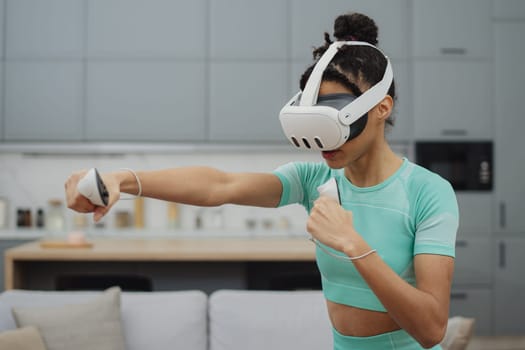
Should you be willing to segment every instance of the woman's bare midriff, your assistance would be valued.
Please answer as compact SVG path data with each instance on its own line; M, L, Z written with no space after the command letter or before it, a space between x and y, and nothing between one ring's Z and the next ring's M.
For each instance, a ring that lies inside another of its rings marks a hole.
M327 300L327 306L330 319L333 326L338 332L344 335L360 337L371 336L393 331L400 329L396 322L385 312L372 311L335 303Z

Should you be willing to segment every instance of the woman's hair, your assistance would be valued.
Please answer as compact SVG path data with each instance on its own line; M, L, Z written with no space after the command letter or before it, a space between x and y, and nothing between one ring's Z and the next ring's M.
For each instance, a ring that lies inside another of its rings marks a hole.
M359 88L357 84L358 81L365 83L372 86L379 82L383 77L387 65L387 61L383 54L374 48L366 46L343 46L339 50L325 70L323 74L323 81L331 81L339 83L349 89L356 97L364 93ZM374 21L367 16L359 13L349 13L336 17L334 24L334 36L337 41L364 41L376 46L378 42L378 29ZM321 46L313 49L313 57L316 63L332 43L329 33L324 32L325 43ZM302 75L300 81L300 89L303 91L307 81L310 76L315 65L315 62ZM387 93L395 100L396 98L394 80ZM393 120L391 115L386 121L388 125L393 125Z

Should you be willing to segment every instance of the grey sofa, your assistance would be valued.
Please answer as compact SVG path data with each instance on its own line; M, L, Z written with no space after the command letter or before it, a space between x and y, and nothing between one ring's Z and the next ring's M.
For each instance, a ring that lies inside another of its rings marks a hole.
M120 318L127 350L169 350L173 349L196 350L249 350L286 349L316 350L332 348L331 330L323 296L320 291L289 291L285 292L267 291L219 290L208 296L200 291L146 292L121 292L120 297ZM94 298L103 292L61 292L12 290L0 294L0 331L17 328L11 312L13 308L27 307L25 308L48 307L80 303Z

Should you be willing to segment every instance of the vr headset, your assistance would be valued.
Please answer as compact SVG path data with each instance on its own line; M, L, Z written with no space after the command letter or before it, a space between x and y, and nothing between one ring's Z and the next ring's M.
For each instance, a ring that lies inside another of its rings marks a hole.
M370 46L381 52L377 47L366 42L356 41L337 41L332 43L316 64L309 78L303 92L299 91L281 110L279 116L282 128L287 138L299 149L303 149L327 151L337 149L349 140L357 136L363 130L366 123L367 113L383 99L387 94L393 79L393 73L390 61L386 55L387 65L382 80L373 86L358 97L348 94L334 94L318 97L319 90L322 80L323 72L341 47L346 45L353 46Z

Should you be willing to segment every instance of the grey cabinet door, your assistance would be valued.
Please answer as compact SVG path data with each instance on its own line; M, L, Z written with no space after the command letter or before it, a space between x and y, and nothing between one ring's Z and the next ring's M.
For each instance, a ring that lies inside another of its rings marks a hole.
M86 133L87 141L196 141L205 139L205 72L204 63L182 62L128 62L124 61L110 62L90 62L88 66Z
M11 61L5 63L5 115L4 132L5 140L22 141L80 141L82 137L82 114L83 102L82 63L78 61Z
M10 141L78 141L82 139L83 77L82 59L83 49L83 2L79 0L60 0L44 2L43 1L12 1L5 5L2 0L0 14L5 10L4 22L5 33L0 31L5 42L3 55L6 59L4 75L4 118L3 131L4 139Z
M525 331L525 300L522 295L525 295L525 254L525 231L522 237L508 237L495 240L495 247L497 250L496 268L494 276L494 289L495 293L494 304L494 327L496 334L523 334Z
M485 288L453 288L451 293L449 317L455 316L470 317L475 319L475 326L474 331L476 335L480 335L491 334L492 324L492 314L491 310L492 290Z
M486 237L481 237L463 236L460 234L456 241L456 255L455 259L454 284L459 286L470 285L482 285L487 286L492 283L491 267L493 262L492 255L492 243L490 238Z
M328 32L332 38L334 20L339 15L349 12L361 12L371 17L376 23L379 29L379 45L387 55L396 59L406 59L409 55L409 37L408 33L409 21L408 0L392 0L388 1L376 0L355 0L350 2L346 0L319 1L315 0L292 0L290 13L291 45L292 60L309 60L312 56L312 47L320 46L324 44L323 32Z
M460 1L452 0L418 0L412 2L413 6L413 49L415 58L428 57L490 57L491 51L490 37L491 33L491 0L464 0Z
M492 81L489 75L491 68L491 63L487 61L471 61L463 60L459 61L445 60L427 60L423 61L416 61L414 65L414 104L415 138L420 139L492 139L492 126L491 91Z
M278 116L280 110L290 97L287 94L287 84L286 63L274 62L240 62L212 63L210 73L210 140L215 141L266 142L271 141L285 144L287 141L281 128Z
M495 64L494 77L495 105L494 109L496 134L495 141L495 192L497 205L494 209L497 214L496 227L496 232L525 232L525 221L524 208L525 188L522 175L525 171L525 159L523 131L525 127L525 119L523 109L523 96L525 96L525 70L522 65L525 60L525 46L521 44L525 35L525 21L513 21L511 22L495 22L494 27L495 33L494 48Z

